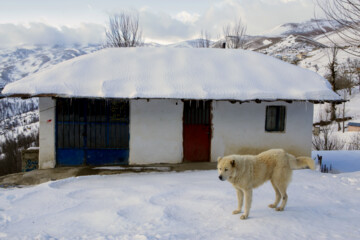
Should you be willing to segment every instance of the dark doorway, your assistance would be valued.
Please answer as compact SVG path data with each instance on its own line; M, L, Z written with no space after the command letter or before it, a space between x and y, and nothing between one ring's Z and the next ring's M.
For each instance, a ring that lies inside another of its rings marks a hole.
M184 157L184 161L201 162L210 161L210 153L211 131L211 101L202 101L199 100L195 101L184 101L183 126L183 141Z
M60 97L56 102L56 151L57 165L61 166L82 165L104 165L127 164L129 155L129 102L121 100L65 99Z

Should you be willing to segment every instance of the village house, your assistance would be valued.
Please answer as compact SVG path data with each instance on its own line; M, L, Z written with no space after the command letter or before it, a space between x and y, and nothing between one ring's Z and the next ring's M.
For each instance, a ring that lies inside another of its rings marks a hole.
M348 131L351 132L360 132L360 123L356 122L349 122L348 125Z
M6 97L39 97L40 133L39 168L44 169L59 166L176 163L191 161L216 161L217 157L230 154L255 154L270 148L282 148L293 154L310 156L311 151L313 104L327 102L341 102L341 98L332 91L326 79L315 73L256 52L232 49L187 49L165 48L108 48L67 61L7 85L2 92Z

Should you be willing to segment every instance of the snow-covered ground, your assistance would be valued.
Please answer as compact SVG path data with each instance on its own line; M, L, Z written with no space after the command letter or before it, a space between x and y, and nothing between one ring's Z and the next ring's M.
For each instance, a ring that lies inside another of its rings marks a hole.
M237 204L235 192L230 183L219 181L216 170L160 173L123 174L107 176L90 176L73 178L45 183L37 186L11 189L0 189L0 239L278 239L359 239L360 233L359 223L360 219L360 169L353 168L355 172L336 174L325 174L308 170L300 170L294 171L292 182L288 188L289 202L284 212L277 212L266 206L274 200L274 192L269 182L254 191L253 202L249 220L240 220L239 215L231 215Z
M349 172L360 171L360 150L352 151L340 150L342 151L313 151L312 154L312 158L317 160L317 155L322 156L322 164L325 164L329 169L330 165L331 165L334 172Z

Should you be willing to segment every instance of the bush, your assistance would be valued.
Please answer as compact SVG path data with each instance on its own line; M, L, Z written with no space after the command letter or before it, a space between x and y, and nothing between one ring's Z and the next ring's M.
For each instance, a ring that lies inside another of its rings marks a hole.
M22 162L21 155L21 151L28 148L32 146L39 146L39 137L38 133L35 134L27 135L21 134L16 138L6 138L5 142L1 144L2 153L5 155L3 159L0 159L0 176L3 175L19 172L21 171L21 166Z
M320 127L320 133L318 136L314 136L312 137L312 141L313 149L316 150L342 150L346 144L334 134L332 128L331 130L331 125L327 125L327 126Z
M354 134L350 140L350 144L349 142L348 146L347 150L360 150L360 133L355 133L357 134Z

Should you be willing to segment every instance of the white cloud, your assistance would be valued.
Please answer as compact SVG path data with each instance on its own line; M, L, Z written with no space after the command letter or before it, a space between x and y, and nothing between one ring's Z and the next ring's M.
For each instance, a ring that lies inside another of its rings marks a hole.
M313 15L313 9L312 0L222 0L211 5L201 14L195 13L191 13L187 10L182 10L173 15L163 11L157 13L153 8L143 7L139 11L140 24L143 30L143 35L147 41L151 40L156 42L167 43L181 41L199 37L201 30L205 30L211 35L213 39L217 39L222 36L223 25L235 23L240 18L247 27L247 33L253 35L261 33L287 22L299 22L310 19Z
M139 16L140 22L143 32L143 36L147 39L152 39L157 42L168 43L175 42L191 38L193 37L194 32L196 32L195 27L189 23L185 23L174 18L168 14L163 12L154 13L148 10L140 12Z
M313 15L313 0L219 0L216 2L212 1L211 5L203 5L202 11L198 9L193 13L190 7L181 9L180 4L178 9L170 13L164 9L160 11L159 8L149 7L143 6L133 10L139 13L140 24L143 31L143 35L147 41L151 40L162 43L168 43L191 39L200 36L200 31L204 30L210 33L213 39L216 39L222 35L222 29L224 25L235 22L241 17L242 21L247 25L247 32L252 35L261 33L273 28L278 25L289 22L299 22L310 19ZM102 19L96 24L79 24L73 20L69 21L74 24L77 24L76 27L55 27L45 24L52 21L45 19L41 23L31 23L27 25L21 24L0 24L0 47L22 44L72 44L101 43L105 41L104 30L107 19L106 13L115 11L118 12L122 9L99 10L93 5L85 5L85 9L92 12L91 18ZM49 19L52 16L46 15Z
M60 27L55 27L42 23L35 23L34 22L27 24L0 24L0 47L9 47L21 45L27 45L44 44L51 45L60 44L64 45L83 44L89 44L102 43L104 40L104 26L97 24L81 24L77 27L68 27L64 26Z
M186 24L189 23L194 23L199 19L200 15L196 13L192 14L186 11L182 11L180 12L174 16L175 19Z
M237 21L241 18L243 22L247 23L247 17L246 13L242 4L235 0L225 0L217 4L212 5L199 19L199 25L201 29L204 29L210 32L212 36L222 35L222 30L224 25L231 24Z
M206 30L214 38L216 38L222 34L222 29L225 24L231 23L237 20L239 16L243 16L241 20L244 20L243 8L234 0L226 0L213 5L208 8L205 13L201 15L196 13L192 14L186 11L182 11L173 16L164 12L154 12L148 8L143 8L140 12L140 23L143 30L143 34L146 39L151 39L155 41L166 43L187 40L193 38L200 37L201 30Z

